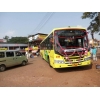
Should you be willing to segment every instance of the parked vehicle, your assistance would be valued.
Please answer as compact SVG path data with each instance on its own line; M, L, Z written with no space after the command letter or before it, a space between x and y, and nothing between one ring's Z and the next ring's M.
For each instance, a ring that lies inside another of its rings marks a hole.
M18 65L26 65L28 61L27 57L20 52L21 51L15 50L1 50L0 53L0 70L1 72L6 70L7 67L10 67Z

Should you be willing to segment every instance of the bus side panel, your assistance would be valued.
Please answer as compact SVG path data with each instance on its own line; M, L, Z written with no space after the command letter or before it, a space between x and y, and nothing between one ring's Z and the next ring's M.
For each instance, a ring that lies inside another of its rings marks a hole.
M40 50L40 53L41 57L49 63L50 63L50 64L53 68L54 64L54 50Z
M41 56L44 60L48 61L48 57L47 50L40 50L40 54Z
M44 50L40 50L40 55L44 60Z
M51 66L54 67L54 50L48 50L49 61Z

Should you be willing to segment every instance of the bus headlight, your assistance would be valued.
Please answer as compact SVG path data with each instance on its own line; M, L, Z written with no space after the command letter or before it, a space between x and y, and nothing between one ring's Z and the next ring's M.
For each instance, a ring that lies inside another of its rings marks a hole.
M90 58L92 57L88 57L83 59L86 61L92 59Z
M64 61L62 60L54 60L54 63L63 64L64 64Z

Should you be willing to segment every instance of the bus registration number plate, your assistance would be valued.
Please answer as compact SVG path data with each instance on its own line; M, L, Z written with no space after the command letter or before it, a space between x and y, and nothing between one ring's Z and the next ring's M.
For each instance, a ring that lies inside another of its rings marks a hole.
M78 65L78 63L73 63L72 66L74 66L74 67Z

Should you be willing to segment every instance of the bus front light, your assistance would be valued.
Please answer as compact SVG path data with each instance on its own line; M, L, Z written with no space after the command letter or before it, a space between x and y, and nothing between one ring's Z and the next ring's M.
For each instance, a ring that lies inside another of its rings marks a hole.
M54 60L54 63L60 64L64 64L64 61L62 60Z
M92 59L90 58L92 57L88 57L83 59L86 61Z

